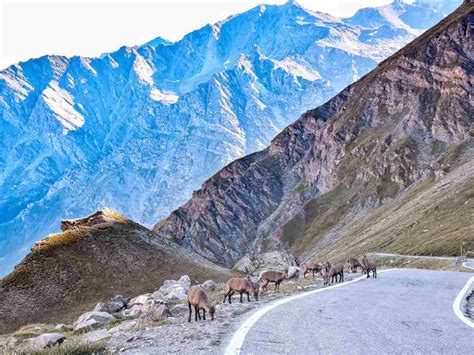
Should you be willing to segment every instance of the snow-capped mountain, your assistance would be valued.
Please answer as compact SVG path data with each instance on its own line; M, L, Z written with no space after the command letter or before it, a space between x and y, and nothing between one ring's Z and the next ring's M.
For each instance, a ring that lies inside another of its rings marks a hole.
M124 48L97 58L47 56L14 65L0 72L0 275L5 274L27 253L34 241L55 230L61 218L83 215L106 205L141 223L151 225L185 201L202 182L229 162L265 147L277 133L307 110L325 102L344 87L367 73L381 61L446 15L446 7L433 8L420 0L411 5L396 1L389 6L361 10L350 19L342 19L305 9L293 2L280 6L263 5L190 33L174 44L160 38L141 46ZM444 1L455 7L460 1Z

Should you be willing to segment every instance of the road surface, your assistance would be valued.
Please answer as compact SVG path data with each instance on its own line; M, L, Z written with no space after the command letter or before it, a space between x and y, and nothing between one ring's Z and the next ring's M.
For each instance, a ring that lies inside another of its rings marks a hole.
M418 270L391 270L384 273L380 272L377 279L366 279L343 286L312 294L280 305L263 314L251 327L239 347L234 347L239 329L226 350L230 353L254 354L286 353L297 354L411 354L415 353L432 354L473 354L474 346L474 329L462 321L453 310L453 303L471 277L472 273Z

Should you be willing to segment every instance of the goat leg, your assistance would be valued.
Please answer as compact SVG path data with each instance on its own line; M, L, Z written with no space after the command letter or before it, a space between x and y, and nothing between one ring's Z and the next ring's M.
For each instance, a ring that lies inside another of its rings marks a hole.
M206 311L203 307L202 311L203 309L203 320L206 320Z
M192 311L191 304L192 303L188 302L189 311L189 315L188 322L191 322Z
M200 312L199 307L200 306L195 306L195 311L196 315L195 319L196 321L201 320Z

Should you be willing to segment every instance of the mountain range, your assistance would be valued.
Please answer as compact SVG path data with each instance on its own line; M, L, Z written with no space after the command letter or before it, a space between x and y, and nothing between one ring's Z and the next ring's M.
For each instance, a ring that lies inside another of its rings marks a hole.
M121 48L98 58L47 56L14 65L0 72L0 276L9 272L41 237L58 229L60 219L88 214L103 206L108 206L145 225L151 226L186 201L205 180L227 164L245 155L264 149L280 131L307 110L325 102L346 86L376 67L378 63L443 18L459 1L416 1L411 5L397 1L384 7L361 9L352 18L342 19L306 9L293 2L280 6L262 5L191 33L175 44L159 38L141 46Z

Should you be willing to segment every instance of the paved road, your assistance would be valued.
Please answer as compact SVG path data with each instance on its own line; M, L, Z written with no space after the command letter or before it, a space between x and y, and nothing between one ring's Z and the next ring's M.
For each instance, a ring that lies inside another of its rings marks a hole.
M268 354L273 353L310 354L411 354L415 353L432 354L474 354L474 330L457 318L453 310L453 301L473 274L467 273L419 270L393 270L388 272L380 273L377 279L367 279L345 286L310 295L281 305L264 314L250 329L241 348L241 354Z
M474 270L474 261L467 261L463 263L464 267L468 268L469 269Z

